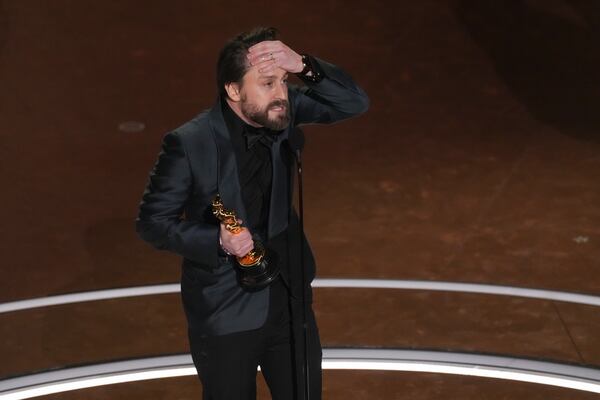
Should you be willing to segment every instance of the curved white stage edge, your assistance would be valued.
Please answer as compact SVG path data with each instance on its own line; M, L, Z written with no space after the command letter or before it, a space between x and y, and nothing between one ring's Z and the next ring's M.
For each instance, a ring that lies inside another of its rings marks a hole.
M503 379L549 385L578 390L600 393L600 369L552 362L528 360L520 358L451 352L389 349L370 349L352 348L342 349L326 348L323 353L323 369L402 371L440 373ZM189 354L146 358L55 370L0 380L0 400L25 399L55 393L98 386L144 380L192 375L196 374ZM575 303L596 306L600 306L600 296L566 292L506 286L453 282L370 279L318 279L313 282L314 288L357 288L441 291L522 297ZM179 283L102 290L53 296L9 302L0 304L0 314L35 308L90 301L129 297L175 293L180 291Z
M403 280L369 279L315 279L312 285L315 288L359 288L440 291L521 297L575 303L596 306L600 306L600 296L568 292L496 285L437 281ZM51 296L10 302L0 303L0 313L80 302L150 295L176 293L180 292L180 285L176 283L133 287L92 291Z
M354 370L404 371L452 374L527 382L600 393L600 370L548 362L536 361L515 358L459 353L428 351L384 349L338 349L331 348L323 350L323 369ZM190 355L174 355L100 364L41 373L0 381L0 400L19 400L56 393L105 385L154 379L196 375Z

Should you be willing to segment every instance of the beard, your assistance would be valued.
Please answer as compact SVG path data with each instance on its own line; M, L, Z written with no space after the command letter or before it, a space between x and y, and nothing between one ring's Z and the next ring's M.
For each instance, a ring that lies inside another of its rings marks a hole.
M266 107L262 108L246 100L248 99L244 95L241 100L241 112L250 120L271 130L278 131L282 130L288 127L290 120L289 102L286 100L276 100L268 104ZM278 112L274 118L269 118L269 111L277 106L283 108L283 112Z

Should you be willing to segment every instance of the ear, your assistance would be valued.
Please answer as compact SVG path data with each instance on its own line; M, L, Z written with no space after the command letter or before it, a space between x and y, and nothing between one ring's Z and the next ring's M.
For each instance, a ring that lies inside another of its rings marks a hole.
M225 89L229 98L233 101L236 102L240 101L241 97L240 90L240 86L238 83L234 82L230 82L230 83L225 84Z

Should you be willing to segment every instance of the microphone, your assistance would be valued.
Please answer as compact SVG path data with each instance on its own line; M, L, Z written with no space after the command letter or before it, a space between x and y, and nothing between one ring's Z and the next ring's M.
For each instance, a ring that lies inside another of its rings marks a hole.
M300 160L300 155L305 143L305 137L303 131L299 127L295 127L288 139L288 144L290 148L295 155L298 161Z
M295 127L288 138L288 144L291 151L295 154L297 165L298 191L299 231L300 262L301 268L302 305L302 324L303 358L304 400L310 400L310 386L309 377L310 377L308 356L309 352L309 344L307 328L307 302L306 287L308 283L306 278L304 252L305 245L304 240L304 221L303 202L302 179L302 169L301 152L304 146L305 138L303 131L299 128Z

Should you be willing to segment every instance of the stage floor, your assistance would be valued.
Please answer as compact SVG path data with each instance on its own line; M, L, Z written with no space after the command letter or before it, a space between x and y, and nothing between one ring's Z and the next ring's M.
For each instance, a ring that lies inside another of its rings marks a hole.
M215 99L214 64L221 45L232 35L256 25L276 25L289 45L344 67L368 93L372 104L367 114L332 126L307 126L304 171L306 230L318 262L318 277L461 282L500 285L596 295L600 290L600 119L596 106L600 103L600 4L569 0L488 2L476 0L420 1L266 3L177 1L0 1L0 169L3 175L0 303L73 292L177 282L180 274L179 257L152 249L135 235L134 224L138 205L163 135L212 105ZM600 367L600 314L596 306L545 299L427 290L315 288L315 307L324 347L417 349L490 354L587 366ZM62 305L0 313L0 378L74 365L187 352L186 328L178 294L167 294ZM327 399L365 398L410 399L474 398L591 399L592 393L517 382L431 373L326 370L323 389ZM192 377L116 385L52 395L47 398L198 399L202 386ZM261 381L260 399L269 398Z

